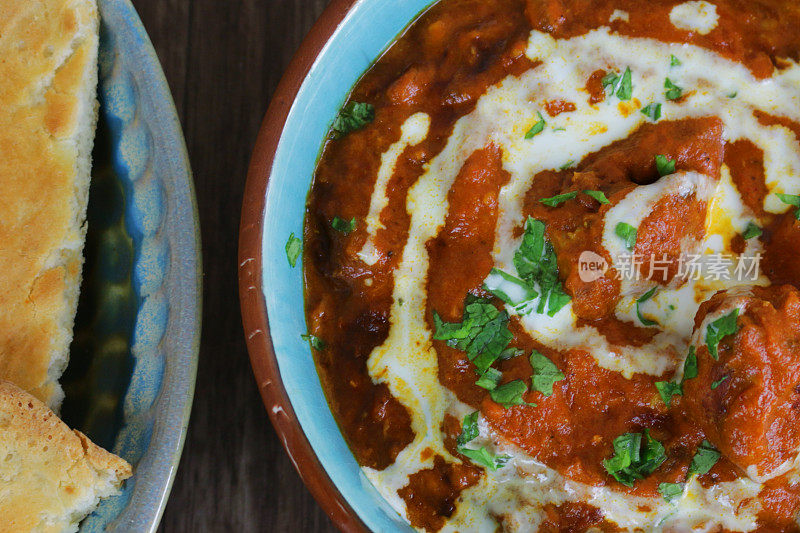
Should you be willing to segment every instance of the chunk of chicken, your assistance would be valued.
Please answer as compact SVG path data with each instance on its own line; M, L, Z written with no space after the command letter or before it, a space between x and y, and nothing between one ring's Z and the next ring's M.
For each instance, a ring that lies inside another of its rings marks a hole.
M800 446L800 292L791 285L765 287L754 287L744 292L719 292L701 306L696 316L694 341L698 363L698 376L685 381L683 405L688 417L700 425L710 441L725 455L752 478L759 481L780 475L790 467ZM719 335L712 333L724 316L732 326L735 318L735 333L724 334L734 329L722 327ZM713 350L718 353L717 360L712 356ZM717 346L713 340L722 336Z

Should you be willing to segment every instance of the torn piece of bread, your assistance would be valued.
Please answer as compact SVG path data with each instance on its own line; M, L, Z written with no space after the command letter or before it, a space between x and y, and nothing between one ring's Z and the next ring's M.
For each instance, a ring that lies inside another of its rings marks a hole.
M0 382L0 529L3 533L56 532L77 532L79 522L95 509L101 499L117 493L122 482L131 476L131 466L125 461L95 445L82 433L70 430L48 407L34 397L9 382Z
M0 378L13 382L54 408L60 405L63 395L58 380L66 366L80 283L92 149L97 113L96 90L97 85L98 13L94 0L0 0L0 189L3 193L0 197Z

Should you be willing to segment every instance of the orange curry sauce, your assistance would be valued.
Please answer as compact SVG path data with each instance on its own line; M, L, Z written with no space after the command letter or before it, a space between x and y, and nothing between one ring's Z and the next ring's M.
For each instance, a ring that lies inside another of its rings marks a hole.
M577 36L604 25L624 35L696 44L747 66L756 77L769 77L785 57L800 57L800 5L793 0L715 0L720 26L706 36L681 30L669 24L669 11L678 1L661 0L441 0L416 21L356 85L351 100L375 105L375 120L362 130L328 141L318 166L307 209L304 255L308 330L325 341L326 348L316 353L321 378L335 416L360 465L385 469L414 437L408 412L383 384L374 384L365 367L371 351L387 338L394 274L409 232L406 193L423 172L423 166L443 149L457 119L471 112L488 87L536 66L524 54L531 29L550 32L557 38ZM676 396L670 409L659 398L653 383L670 378L635 374L631 380L601 367L582 350L556 351L535 343L512 316L509 326L515 337L510 345L529 352L535 348L552 360L565 375L546 402L539 392L528 392L525 400L539 404L536 410L519 405L506 410L491 400L487 391L475 385L475 374L465 353L436 340L440 382L467 404L480 411L494 430L546 465L575 480L589 484L609 484L617 490L653 497L659 483L681 481L700 442L729 428L726 424L700 421L690 413L710 408ZM543 221L558 256L560 276L578 317L616 342L645 344L654 332L616 319L611 311L620 292L614 281L586 286L575 274L577 254L598 244L606 207L588 198L551 208L536 201L575 188L604 190L613 203L637 185L658 180L652 155L668 148L677 155L677 170L695 170L716 177L724 161L746 205L763 217L764 188L763 153L749 141L724 142L720 120L709 117L645 125L629 137L590 155L570 169L537 174L525 203L525 214ZM498 147L488 146L470 155L448 193L449 209L444 228L427 245L430 261L427 289L428 324L433 332L433 309L449 322L460 322L466 293L489 297L479 288L491 269L500 188L508 181ZM416 473L401 492L413 526L436 531L454 511L459 492L477 482L483 471L464 458L461 466L437 459L431 469ZM330 228L333 217L365 219L382 154L400 138L400 127L410 115L422 111L432 117L428 138L404 151L387 186L388 205L383 209L375 244L381 258L370 267L356 256L367 238L363 223L347 236ZM622 433L646 429L666 447L667 461L631 489L619 484L603 469L602 461L612 455L612 441ZM649 253L649 246L678 253L680 236L703 232L702 206L671 204L667 198L643 223L636 246L638 252ZM766 247L763 268L774 284L800 284L800 224L790 213L774 217L761 238ZM800 489L779 478L764 488L757 531L792 531L800 502ZM597 509L581 502L545 507L541 531L616 530ZM769 436L776 451L795 443L800 422L800 395L781 399L776 411L788 418L792 431ZM725 455L700 481L705 486L745 475ZM530 378L531 367L526 356L498 362L504 381ZM453 455L461 423L448 415L442 430ZM646 225L675 228L672 241L652 243ZM587 80L587 95L594 103L603 99L600 71ZM791 295L769 293L763 297L793 315ZM552 101L546 107L552 115L574 111L572 102ZM715 379L707 355L698 350L702 379ZM607 22L615 8L629 12L628 22ZM735 430L758 432L756 421ZM794 328L777 329L774 335L795 335ZM773 364L792 366L790 354ZM787 120L760 116L763 124ZM800 125L789 122L785 125L800 135Z

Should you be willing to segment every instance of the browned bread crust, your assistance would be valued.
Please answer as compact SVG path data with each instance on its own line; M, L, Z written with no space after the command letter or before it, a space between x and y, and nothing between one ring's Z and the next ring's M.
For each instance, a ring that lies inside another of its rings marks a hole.
M84 434L69 429L46 405L11 383L0 382L0 503L0 532L9 533L39 531L76 531L80 520L95 508L100 499L116 493L122 481L131 476L131 467L127 462L95 445Z
M91 157L97 109L95 96L97 80L98 15L94 0L0 0L0 188L3 192L0 196L0 378L13 382L53 407L58 407L63 395L57 381L66 365L80 282Z

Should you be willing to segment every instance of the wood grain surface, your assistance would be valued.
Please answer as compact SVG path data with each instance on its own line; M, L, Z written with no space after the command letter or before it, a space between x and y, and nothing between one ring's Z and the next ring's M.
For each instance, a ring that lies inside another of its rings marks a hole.
M306 490L284 452L260 401L245 347L237 293L237 235L244 182L250 154L264 112L281 75L306 32L325 7L327 0L133 0L161 60L181 119L194 172L202 228L204 275L204 314L200 363L193 411L181 465L159 530L165 532L314 532L336 530Z

